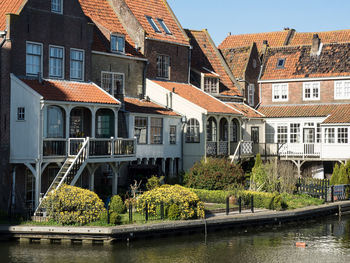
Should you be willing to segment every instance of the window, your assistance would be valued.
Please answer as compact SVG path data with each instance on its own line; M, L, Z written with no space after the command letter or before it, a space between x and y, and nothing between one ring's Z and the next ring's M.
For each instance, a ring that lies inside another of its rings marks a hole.
M275 141L275 131L274 124L270 124L266 123L265 126L265 137L266 143L274 143Z
M163 135L162 137L163 131L163 119L161 118L157 118L151 117L151 121L150 140L151 144L162 144L163 140Z
M157 77L169 79L170 60L170 57L166 55L158 55L157 58Z
M339 128L337 129L338 139L338 143L348 143L348 128Z
M102 72L101 79L101 87L107 92L116 98L119 98L124 95L124 74L120 73L106 72Z
M125 51L125 37L120 35L111 35L111 51L114 52L119 52L124 53Z
M303 83L303 99L306 100L319 100L320 98L320 83L318 82L314 83Z
M287 143L288 139L288 126L284 124L279 124L281 125L277 125L277 143Z
M288 101L288 84L273 84L272 87L272 101Z
M63 71L64 65L64 48L62 47L50 46L50 50L49 67L49 76L53 78L63 78L63 74L64 70Z
M169 138L170 145L171 144L176 144L176 125L170 125Z
M135 117L134 124L134 136L136 137L138 145L139 144L147 144L147 117Z
M207 141L212 142L216 142L217 140L217 129L216 120L212 117L210 117L207 122Z
M251 127L251 140L252 140L254 144L258 144L259 142L259 127Z
M300 143L300 124L298 123L291 123L290 126L290 143Z
M25 119L25 108L23 107L18 107L17 110L17 120L20 121L24 121Z
M231 123L231 142L238 142L238 129L239 125L237 120L235 119L233 119Z
M322 132L320 123L318 123L317 126L316 141L317 143L321 143L322 141Z
M73 80L83 80L84 76L84 52L83 50L71 49L70 56L70 78Z
M64 111L63 113L62 109L56 106L49 106L47 109L47 138L64 138L64 133L65 127L64 129L65 118Z
M350 81L337 81L333 84L335 85L334 90L334 99L350 99Z
M199 124L198 120L192 118L188 120L187 125L186 139L186 143L198 143L200 142L199 129Z
M63 0L51 0L51 12L62 14L63 12Z
M335 143L335 128L325 128L325 143Z
M96 137L99 138L109 138L113 136L114 136L114 115L112 111L108 109L99 109L96 113Z
M277 68L284 68L285 63L285 59L283 58L279 58L277 61L276 69Z
M27 42L26 47L26 74L34 76L33 75L37 76L40 73L42 73L42 44Z
M255 85L253 84L249 84L248 89L248 103L250 106L254 106L254 99Z
M208 93L218 93L218 85L219 83L217 78L205 77L204 80L204 91Z
M157 18L158 23L160 24L163 29L165 33L170 35L172 34L170 30L168 28L163 20L159 18Z
M152 17L148 16L146 16L146 18L149 23L154 30L154 31L159 33L161 32L160 30L156 24Z

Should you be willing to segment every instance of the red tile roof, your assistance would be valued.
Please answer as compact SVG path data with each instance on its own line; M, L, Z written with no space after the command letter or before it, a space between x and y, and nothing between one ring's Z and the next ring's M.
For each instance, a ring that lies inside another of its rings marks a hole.
M241 93L235 85L230 78L228 74L225 70L223 63L225 63L223 58L220 59L221 54L220 54L215 45L214 46L207 31L205 30L198 31L194 30L186 30L186 32L191 41L191 44L193 47L191 63L191 67L201 70L204 67L216 73L220 76L220 94L225 95L229 95L233 96L238 95L240 97Z
M344 43L340 44L324 44L319 56L310 56L311 46L297 46L291 47L269 48L265 58L265 63L261 79L262 80L292 79L303 78L333 77L338 76L349 76L350 74L349 60L350 56L350 43ZM284 68L276 68L277 62L280 58L285 60Z
M222 53L226 60L226 62L231 70L233 74L236 78L245 79L245 72L251 53L251 46L246 46L248 47L241 47L233 49L226 49L222 50Z
M125 51L126 55L133 56L143 56L135 50L135 44L119 20L117 16L107 0L79 0L80 4L85 15L91 19L94 24L98 27L94 29L101 32L94 32L94 38L93 49L98 51L109 52L110 50L110 37L111 33L117 33L121 34L125 36Z
M238 103L228 102L226 104L230 106L243 113L244 116L248 118L263 118L264 116L263 114L257 111L251 107L246 104L242 103Z
M171 9L165 0L125 0L126 3L147 34L148 37L160 40L175 42L181 44L190 45L187 37L181 26L178 22L176 18ZM156 33L148 22L146 16L151 16L161 31L161 33ZM164 22L172 34L166 34L157 20L157 18L163 19Z
M175 87L175 93L185 99L203 108L211 113L223 113L241 115L241 113L228 106L224 103L194 86L190 84L179 83L164 81L159 81L153 80L153 82L157 84L170 91L172 91Z
M125 99L124 97L125 106L125 110L131 112L136 113L155 114L162 115L177 116L181 116L179 115L173 111L150 101L137 99L138 98L132 98L126 97Z
M335 43L350 42L350 31L349 29L347 30L328 31L320 32L296 32L290 42L290 45L311 45L312 43L312 39L314 34L318 34L319 38L320 38L322 43Z
M226 38L218 47L220 50L225 49L229 49L234 48L251 46L253 42L255 42L259 51L261 51L261 49L263 45L263 40L267 40L270 47L283 46L287 39L288 33L289 35L290 30L284 30L282 31L273 32L257 33L250 34L232 35L226 37Z
M303 105L281 106L261 106L258 110L268 118L274 118L297 117L328 117L322 123L350 123L350 104L327 104L325 105Z
M112 104L120 104L118 100L115 99L93 83L86 83L69 81L53 80L45 80L41 83L37 80L21 79L23 82L42 96L43 96L44 100L57 101L61 101L82 102L89 103Z
M8 13L13 13L17 14L21 9L23 6L27 1L28 0L1 0L0 3L0 30L2 31L6 29L6 16L4 16Z

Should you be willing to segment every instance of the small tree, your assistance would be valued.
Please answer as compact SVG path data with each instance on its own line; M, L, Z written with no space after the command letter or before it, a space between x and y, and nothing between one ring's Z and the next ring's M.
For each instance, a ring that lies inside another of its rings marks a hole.
M337 162L334 167L332 175L330 180L330 184L333 185L334 185L338 184L339 178L339 166Z

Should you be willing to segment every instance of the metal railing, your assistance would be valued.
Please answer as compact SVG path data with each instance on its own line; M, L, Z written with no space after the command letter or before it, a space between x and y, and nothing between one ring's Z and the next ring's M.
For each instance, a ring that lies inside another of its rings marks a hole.
M279 155L282 157L293 157L306 158L310 158L314 157L315 158L319 158L321 155L321 144L319 143L286 143L282 145L282 146L279 150Z

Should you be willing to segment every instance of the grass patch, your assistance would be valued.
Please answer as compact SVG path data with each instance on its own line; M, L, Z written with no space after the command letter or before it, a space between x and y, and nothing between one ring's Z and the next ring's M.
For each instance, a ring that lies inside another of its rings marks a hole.
M324 200L322 199L315 198L305 194L298 194L294 195L288 194L282 194L282 199L287 203L288 207L287 209L294 209L301 208L309 206L318 205L324 204Z

